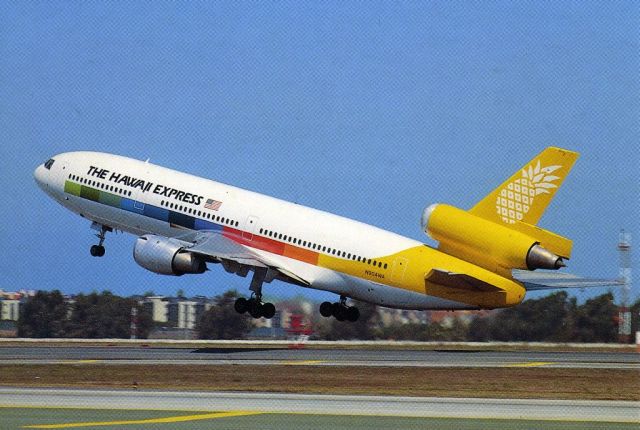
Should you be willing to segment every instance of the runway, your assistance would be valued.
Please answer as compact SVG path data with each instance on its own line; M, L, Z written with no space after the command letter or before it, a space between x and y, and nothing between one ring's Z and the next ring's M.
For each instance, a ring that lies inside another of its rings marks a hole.
M32 346L0 347L0 364L78 364L87 363L108 365L113 364L142 365L161 364L269 366L274 365L352 366L367 367L423 367L486 368L529 367L640 370L640 354L632 352L586 352L582 351L562 352L498 351L461 351L369 349L327 349L249 348L183 348L146 347L58 346L52 347Z
M583 401L454 398L319 395L259 393L139 391L33 389L0 388L0 406L14 408L84 408L118 410L215 411L240 411L253 413L286 414L304 414L342 416L388 416L401 417L482 419L517 420L636 423L640 422L640 402L614 401Z

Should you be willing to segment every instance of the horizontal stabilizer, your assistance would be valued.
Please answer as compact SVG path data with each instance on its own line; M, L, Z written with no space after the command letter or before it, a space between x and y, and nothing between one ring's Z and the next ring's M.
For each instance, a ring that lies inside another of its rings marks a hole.
M464 289L464 290L489 292L502 291L501 289L495 286L476 278L466 274L449 272L444 270L434 269L429 272L425 278L426 281L443 286L451 288Z
M567 288L618 287L625 285L620 279L602 279L586 278L571 274L552 271L537 271L533 272L524 270L513 270L512 275L515 280L524 284L526 291L563 289Z

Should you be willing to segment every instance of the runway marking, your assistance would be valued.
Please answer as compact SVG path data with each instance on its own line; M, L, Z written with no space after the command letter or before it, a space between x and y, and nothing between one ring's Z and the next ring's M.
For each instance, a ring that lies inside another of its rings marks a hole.
M65 360L60 362L60 364L80 364L95 363L100 361L102 360L94 359L85 359L83 360Z
M537 367L555 364L557 364L558 363L550 362L526 362L522 363L518 363L508 364L501 367L515 367L519 368L524 367Z
M23 428L40 429L55 429L81 427L106 426L132 425L139 424L173 423L180 422L184 422L222 418L243 416L256 415L262 414L262 412L246 411L232 411L230 412L221 412L193 415L187 415L168 417L140 420L92 422L84 422L53 424L46 424L23 426Z
M279 364L284 365L289 365L293 366L300 365L313 365L323 363L327 361L325 360L287 360L285 361L280 361Z

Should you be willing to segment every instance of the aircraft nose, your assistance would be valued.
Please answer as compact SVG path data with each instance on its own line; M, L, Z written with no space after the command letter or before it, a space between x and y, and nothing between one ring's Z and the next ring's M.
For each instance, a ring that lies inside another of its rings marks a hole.
M47 186L46 175L47 170L45 169L44 165L40 165L35 169L34 174L34 178L37 184L41 189L46 190Z

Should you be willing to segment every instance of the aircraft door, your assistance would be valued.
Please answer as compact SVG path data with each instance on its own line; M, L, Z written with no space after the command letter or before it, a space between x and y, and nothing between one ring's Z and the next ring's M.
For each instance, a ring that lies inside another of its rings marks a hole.
M404 278L405 273L408 265L408 259L401 257L399 257L394 260L392 268L391 278L393 282L401 282Z
M245 228L242 234L242 237L247 240L251 241L253 240L253 236L257 228L258 223L259 219L255 216L248 216L246 221L245 224Z

